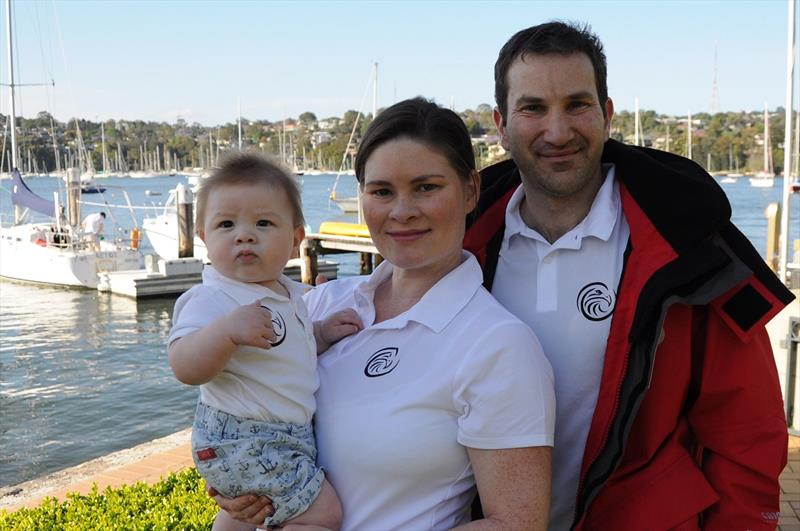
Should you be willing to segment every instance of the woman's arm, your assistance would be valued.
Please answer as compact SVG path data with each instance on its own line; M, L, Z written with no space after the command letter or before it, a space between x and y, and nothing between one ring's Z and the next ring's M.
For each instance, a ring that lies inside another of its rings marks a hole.
M484 515L484 518L456 528L463 531L494 530L547 530L548 521L551 483L551 469L552 447L530 447L524 448L489 450L468 448L468 453L474 473Z

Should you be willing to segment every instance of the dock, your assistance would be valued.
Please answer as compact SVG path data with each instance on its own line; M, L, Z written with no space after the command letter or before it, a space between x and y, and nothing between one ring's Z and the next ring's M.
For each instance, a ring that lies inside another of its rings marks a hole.
M202 260L195 258L182 258L171 260L160 259L154 255L146 255L145 260L145 269L109 272L101 272L97 290L103 292L107 292L137 299L151 297L179 295L202 281L202 271L204 264ZM301 281L304 263L301 259L297 258L289 261L283 272L288 277L296 281ZM338 263L331 261L323 261L316 264L317 271L330 279L338 278Z
M382 260L370 237L360 236L353 236L323 233L308 233L300 248L301 272L301 282L313 285L318 274L322 274L326 276L324 262L319 261L319 256L355 252L360 254L360 275L370 274L373 270Z

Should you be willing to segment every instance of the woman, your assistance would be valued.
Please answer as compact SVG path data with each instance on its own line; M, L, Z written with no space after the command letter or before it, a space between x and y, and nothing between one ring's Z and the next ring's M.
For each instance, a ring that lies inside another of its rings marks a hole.
M397 103L380 114L365 133L355 162L365 222L384 262L368 277L351 277L324 284L306 295L312 319L346 308L354 308L363 322L364 330L337 343L319 358L320 385L315 425L320 461L342 501L344 514L342 529L547 529L554 419L552 372L533 333L497 303L481 285L482 273L474 257L461 249L466 217L476 205L480 182L468 133L458 115L420 98ZM233 500L217 499L236 519L261 522L268 509L243 497ZM477 487L485 518L470 522L470 507Z

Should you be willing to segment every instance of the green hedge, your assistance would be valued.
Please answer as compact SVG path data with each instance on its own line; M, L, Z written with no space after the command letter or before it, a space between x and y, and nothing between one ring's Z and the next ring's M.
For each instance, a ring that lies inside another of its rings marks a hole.
M46 498L39 507L31 509L24 508L11 513L0 509L0 530L30 531L35 530L129 530L134 531L155 530L210 530L217 509L213 500L206 495L204 487L205 483L193 467L177 473L173 473L152 486L141 482L113 489L108 487L101 494L95 486L89 495L70 494L66 501L60 502L54 498Z

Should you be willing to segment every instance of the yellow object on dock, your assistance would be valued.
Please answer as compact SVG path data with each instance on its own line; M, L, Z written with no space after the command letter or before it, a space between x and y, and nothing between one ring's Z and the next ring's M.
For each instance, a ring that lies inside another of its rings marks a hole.
M321 223L319 231L320 234L336 235L340 236L359 237L369 238L370 235L366 225L353 223L328 221Z

